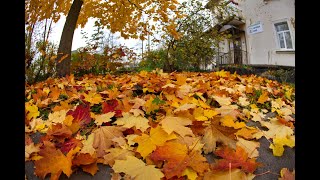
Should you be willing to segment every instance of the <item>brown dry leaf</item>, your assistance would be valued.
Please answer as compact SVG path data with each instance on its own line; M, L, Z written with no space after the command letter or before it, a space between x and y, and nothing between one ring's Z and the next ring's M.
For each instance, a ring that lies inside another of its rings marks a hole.
M95 121L96 125L101 126L103 123L110 122L112 117L115 115L115 112L108 112L108 113L97 115L95 115Z
M258 148L260 147L260 143L255 141L249 141L242 138L238 138L238 140L236 144L238 146L242 147L247 153L249 158L257 158L259 155Z
M176 98L177 97L179 98L182 99L186 96L188 95L192 88L190 85L186 84L185 84L181 86L175 91Z
M97 129L92 132L94 135L94 140L92 146L96 149L98 158L102 157L106 154L105 150L109 149L113 143L112 139L115 137L124 137L122 131L124 131L126 129L122 127L108 126L104 126Z
M204 135L201 141L201 143L205 143L204 144L203 150L205 154L215 151L217 142L222 142L222 143L235 149L236 147L236 141L228 136L234 134L235 130L233 128L221 127L219 124L219 119L222 117L213 117L213 119L208 127L204 129ZM221 130L225 130L223 132L222 134Z
M111 149L107 149L106 152L107 154L103 156L104 160L103 163L105 164L109 164L107 165L113 166L115 162L115 160L125 160L126 158L126 156L134 156L135 154L134 152L126 149L118 148L109 148Z
M133 104L132 109L139 109L139 108L144 106L146 102L146 101L140 98L135 98L134 100L130 100L130 103L134 103L134 106Z
M295 180L295 170L291 171L287 168L282 168L280 171L280 178L277 179L279 180Z
M147 165L141 160L133 156L126 156L126 160L115 160L115 164L112 167L113 171L117 173L124 172L124 173L129 175L136 180L159 180L164 176L160 169L155 168L155 166L153 165Z

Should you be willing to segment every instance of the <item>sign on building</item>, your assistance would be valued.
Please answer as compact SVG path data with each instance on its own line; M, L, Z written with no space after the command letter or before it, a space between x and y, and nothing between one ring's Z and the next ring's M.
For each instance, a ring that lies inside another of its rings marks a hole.
M262 24L260 21L256 23L249 26L248 27L248 34L251 34L249 35L259 33L263 31Z

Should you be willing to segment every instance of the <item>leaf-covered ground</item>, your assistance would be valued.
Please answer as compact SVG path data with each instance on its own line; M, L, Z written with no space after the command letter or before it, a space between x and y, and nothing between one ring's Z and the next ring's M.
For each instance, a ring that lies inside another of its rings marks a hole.
M73 173L81 170L93 176L99 171L100 164L110 165L112 179L191 179L252 179L259 175L255 171L266 164L257 160L260 146L259 139L265 138L269 141L268 149L276 157L281 157L287 148L293 148L295 144L294 126L295 122L295 91L294 87L253 75L247 76L242 76L224 71L205 73L178 72L166 73L159 70L151 72L142 71L136 74L96 76L87 75L78 79L71 75L65 78L47 80L30 86L26 84L25 123L25 161L34 161L36 176L42 179L50 176L50 179L59 179L62 173L69 177ZM294 170L284 166L280 172L276 172L281 179L294 179ZM34 142L31 137L34 133L42 133L39 142ZM208 161L207 155L213 155L213 160Z

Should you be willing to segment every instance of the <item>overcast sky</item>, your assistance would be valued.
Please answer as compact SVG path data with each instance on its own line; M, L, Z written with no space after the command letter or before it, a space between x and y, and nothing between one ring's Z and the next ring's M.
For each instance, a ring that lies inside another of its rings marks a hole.
M78 27L80 28L75 29L72 46L72 50L75 50L86 45L85 39L82 37L81 30L88 33L88 37L90 37L92 33L93 35L94 29L94 20L90 19L89 20L85 27L83 28ZM50 37L51 40L55 42L53 43L59 44L60 39L63 28L65 21L65 17L61 17L61 18L57 23L53 25L52 33ZM137 48L137 46L141 47L141 41L132 39L130 40L125 40L122 38L121 37L118 41L121 45L125 45L130 48Z
M88 37L90 37L94 30L94 20L90 19L89 20L85 27L83 28L78 27L80 28L75 29L72 46L72 51L77 49L86 45L85 39L83 38L81 34L81 30L82 30L88 33ZM65 17L61 17L59 21L55 24L53 26L52 33L50 37L50 38L54 43L59 44L60 39L63 28L65 21ZM121 39L117 40L121 45L124 45L130 48L139 49L139 50L135 52L140 53L141 49L141 40L134 39L126 40L124 38L120 37L118 33L116 33L120 38ZM177 1L181 3L188 0L179 0ZM144 49L146 48L146 44L144 41ZM203 0L203 3L206 3L207 0Z

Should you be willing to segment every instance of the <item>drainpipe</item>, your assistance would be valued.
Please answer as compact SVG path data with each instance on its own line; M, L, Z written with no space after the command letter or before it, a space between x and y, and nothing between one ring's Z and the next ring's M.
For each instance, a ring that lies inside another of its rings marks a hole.
M246 37L246 33L244 30L244 38L245 42L246 56L247 64L249 64L248 54L247 45Z

